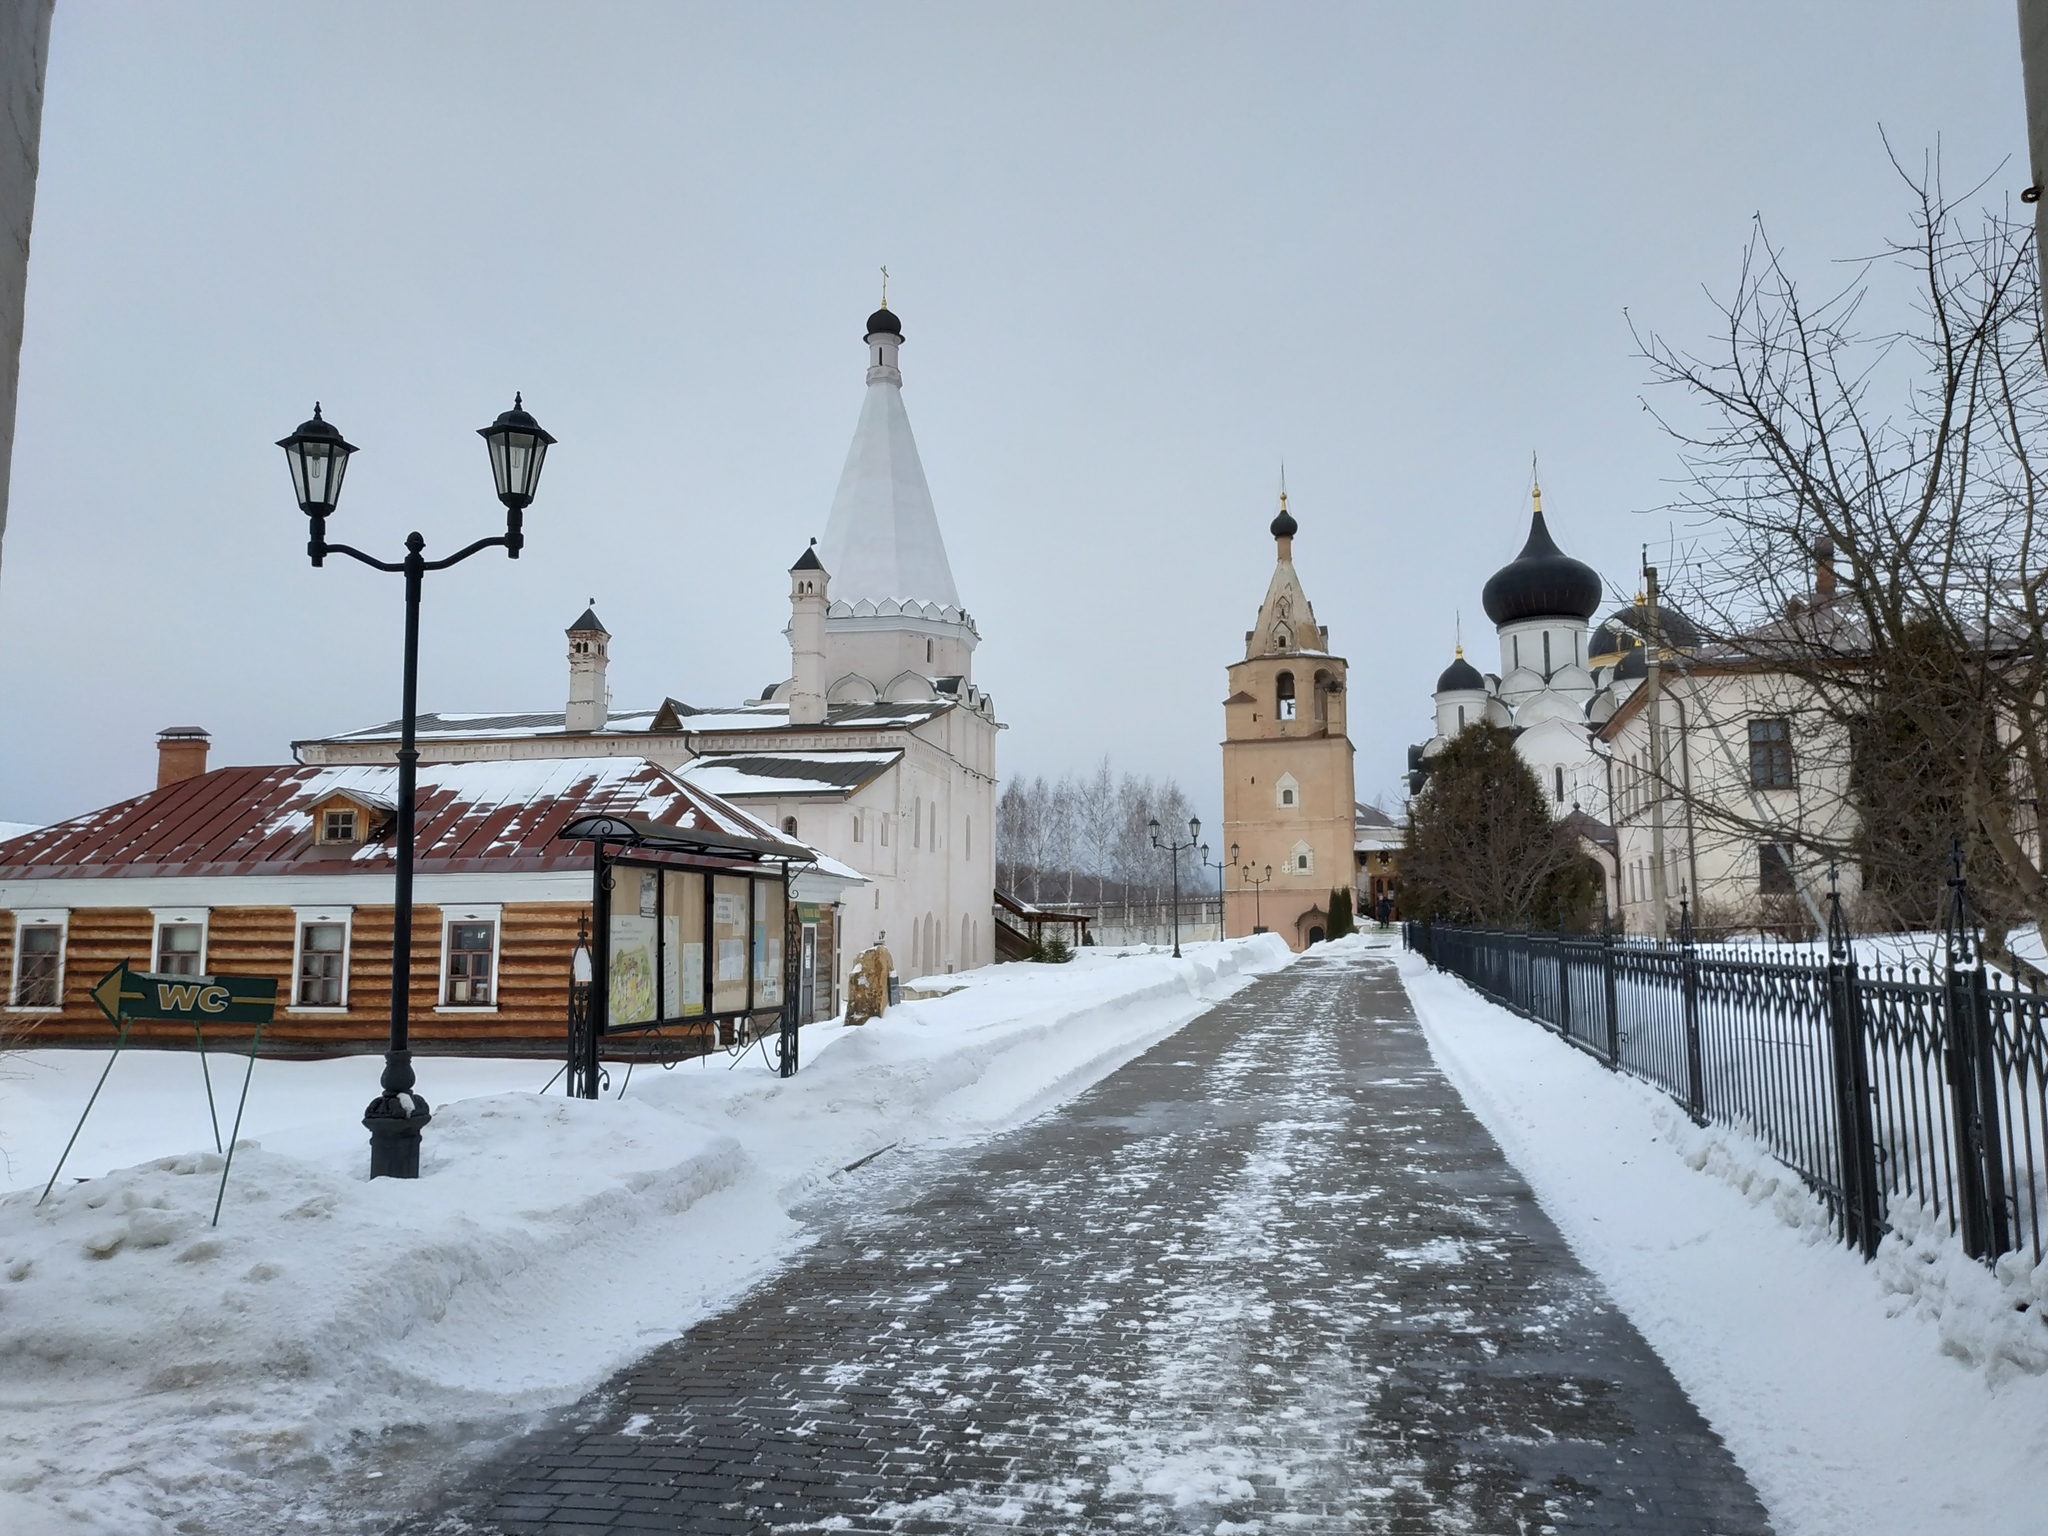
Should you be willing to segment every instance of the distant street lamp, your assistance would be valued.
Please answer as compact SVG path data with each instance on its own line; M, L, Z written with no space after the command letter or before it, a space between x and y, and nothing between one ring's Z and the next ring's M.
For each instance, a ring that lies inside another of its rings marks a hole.
M1210 860L1208 847L1205 843L1198 849L1203 866L1215 869L1218 877L1218 903L1219 939L1225 937L1224 908L1224 871L1227 867L1223 862Z
M1148 823L1153 847L1169 853L1171 861L1173 902L1172 923L1174 958L1181 958L1178 928L1178 859L1180 854L1199 845L1199 818L1191 817L1188 825L1189 837L1187 842L1160 842L1160 822L1154 817Z
M1265 932L1262 922L1261 897L1263 886L1272 880L1272 865L1266 865L1263 878L1253 878L1250 866L1239 866L1240 847L1234 843L1231 848L1231 865L1240 867L1240 888L1248 887L1253 890L1255 899L1255 934Z
M380 561L350 546L326 541L325 522L336 508L349 457L356 451L322 415L317 402L313 417L277 445L286 451L297 502L310 521L308 553L316 569L330 552L345 554L372 568L405 576L405 630L396 825L398 834L391 972L390 1033L379 1097L370 1104L363 1119L371 1140L371 1177L417 1178L421 1132L432 1116L426 1099L415 1094L408 1035L412 940L418 639L421 581L425 572L446 569L489 547L503 547L516 560L523 544L522 513L532 502L548 447L556 441L525 410L517 394L514 407L478 433L486 439L497 495L506 510L506 533L476 541L446 559L424 560L424 539L417 531L407 535L405 559L396 563Z

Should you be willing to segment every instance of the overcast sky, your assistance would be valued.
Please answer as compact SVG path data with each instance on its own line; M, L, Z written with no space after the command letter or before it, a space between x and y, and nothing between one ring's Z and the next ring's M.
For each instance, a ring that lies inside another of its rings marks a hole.
M1629 590L1643 539L1663 540L1673 453L1643 412L1627 314L1683 343L1707 338L1703 285L1726 290L1756 212L1812 274L1904 230L1905 202L1878 135L1915 157L1940 140L1952 179L1992 174L2001 199L2027 182L2013 0L1904 5L458 5L58 4L52 39L0 616L0 817L46 822L149 788L159 727L199 723L215 733L215 764L289 762L289 742L396 716L401 586L343 560L312 571L276 440L320 401L360 451L330 535L393 556L412 527L440 554L502 527L476 431L519 391L557 437L518 563L482 556L427 583L421 707L448 711L561 708L566 626L592 596L610 631L616 704L731 703L788 674L786 567L823 525L863 393L862 327L885 262L905 331L905 392L962 596L984 636L974 672L998 703L1004 776L1115 764L1178 777L1207 815L1217 807L1222 696L1272 567L1268 526L1284 457L1304 587L1351 669L1359 795L1394 803L1460 608L1475 659L1490 665L1478 590L1523 541L1532 449L1558 541Z

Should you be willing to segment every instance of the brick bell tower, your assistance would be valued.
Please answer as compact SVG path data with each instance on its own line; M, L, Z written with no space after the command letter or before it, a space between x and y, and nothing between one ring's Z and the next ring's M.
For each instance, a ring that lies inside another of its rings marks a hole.
M1346 728L1346 661L1329 651L1329 631L1317 625L1291 556L1298 524L1288 511L1284 489L1270 531L1276 542L1276 565L1254 628L1247 632L1245 658L1229 666L1223 749L1224 860L1236 863L1225 871L1225 923L1228 936L1248 935L1260 927L1282 935L1297 952L1326 935L1331 892L1354 887L1354 752Z

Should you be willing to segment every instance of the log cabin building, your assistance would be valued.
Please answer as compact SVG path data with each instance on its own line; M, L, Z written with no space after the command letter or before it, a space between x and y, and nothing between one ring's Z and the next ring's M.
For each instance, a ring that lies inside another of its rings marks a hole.
M393 904L395 765L205 768L205 733L177 727L160 736L159 787L148 793L0 844L0 956L10 1034L29 1030L36 1045L106 1046L113 1031L87 990L119 962L155 973L276 977L277 1018L264 1032L265 1053L319 1055L382 1049L388 1032ZM803 867L791 881L804 927L802 953L816 962L810 1017L830 1017L839 1004L832 983L841 898L864 880L656 763L634 757L422 765L418 771L410 1031L420 1054L558 1054L564 1047L573 954L591 919L592 850L558 835L572 819L595 814L622 816L774 846ZM136 1044L192 1045L185 1025L137 1022L129 1039Z

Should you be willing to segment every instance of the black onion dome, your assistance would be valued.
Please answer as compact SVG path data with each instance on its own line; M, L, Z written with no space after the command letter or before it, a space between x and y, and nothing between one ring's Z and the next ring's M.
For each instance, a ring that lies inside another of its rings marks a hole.
M891 334L901 340L903 334L899 318L889 308L884 307L874 312L868 319L866 327L866 334Z
M1276 538L1292 538L1298 530L1298 524L1283 504L1278 514L1269 526L1272 536Z
M1647 601L1639 600L1612 612L1594 631L1588 645L1588 660L1610 655L1617 656L1640 645L1651 628ZM1659 602L1658 619L1666 646L1680 650L1696 650L1701 643L1697 627L1671 604Z
M1563 554L1551 539L1540 510L1534 514L1529 538L1516 559L1490 577L1483 591L1483 604L1490 619L1499 626L1530 618L1569 616L1583 621L1595 614L1603 591L1600 579L1590 566Z
M1455 691L1483 691L1485 686L1483 675L1460 654L1438 679L1435 691L1440 694Z

